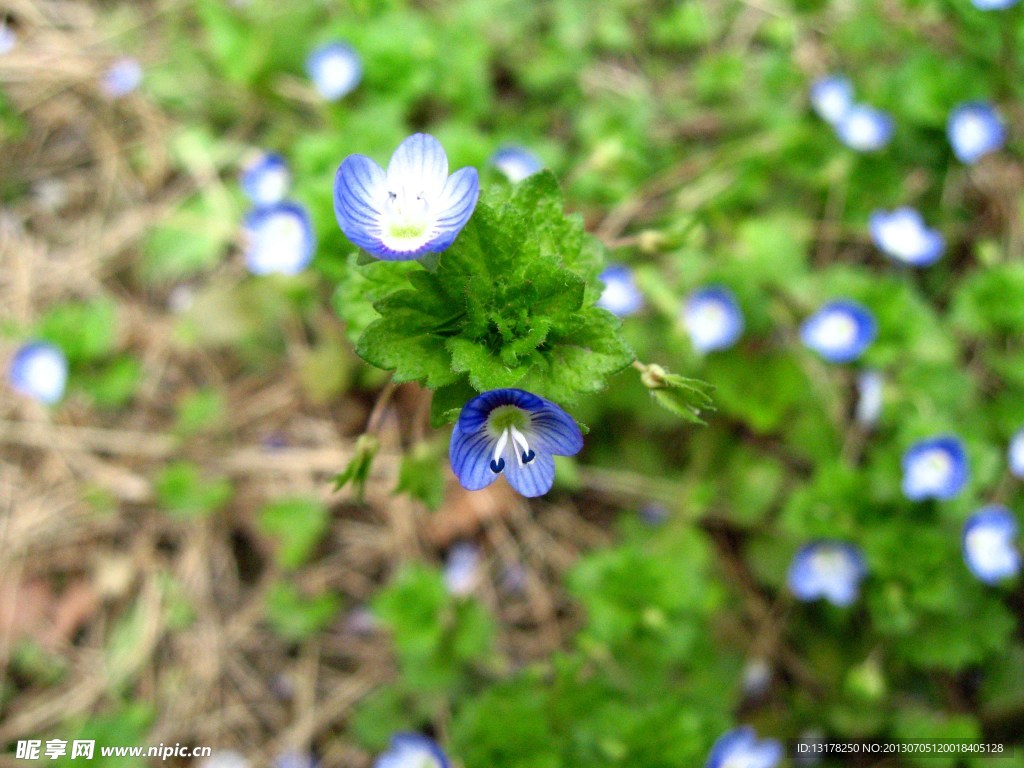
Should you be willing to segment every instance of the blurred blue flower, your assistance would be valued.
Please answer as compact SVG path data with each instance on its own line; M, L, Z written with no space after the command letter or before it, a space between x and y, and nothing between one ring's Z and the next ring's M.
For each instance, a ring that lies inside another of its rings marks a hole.
M859 152L872 152L884 148L891 140L894 130L894 121L888 113L863 104L858 104L850 107L836 124L835 128L838 136L845 145Z
M501 473L513 488L524 496L536 498L552 488L555 472L554 455L576 455L584 445L579 426L561 407L550 401L520 389L499 389L486 392L471 399L463 408L452 433L449 454L452 467L462 486L469 490L478 490L492 484Z
M282 202L269 207L256 209L248 214L244 222L245 256L246 266L251 273L257 275L275 274L294 275L304 270L312 259L315 248L315 239L310 219L304 207L296 203Z
M771 739L758 740L755 730L749 726L742 726L731 730L719 737L713 745L704 768L775 768L783 758L783 749L778 741Z
M282 201L288 192L291 180L290 172L286 161L281 155L274 153L263 153L246 165L242 172L240 182L244 193L256 207L266 207Z
M198 764L202 768L250 768L250 763L245 756L235 750L225 749L215 751L209 756L202 759Z
M872 239L877 247L893 259L908 265L919 267L928 266L938 260L945 250L945 242L941 233L926 226L920 213L909 207L899 207L890 212L879 210L872 213L869 220L869 227Z
M1018 478L1024 479L1024 427L1015 433L1011 439L1008 451L1008 461L1010 470L1013 475Z
M278 755L274 762L274 768L317 768L318 763L315 757L311 754L295 750L289 750Z
M340 227L351 242L382 260L408 260L447 249L471 217L479 195L479 180L476 168L462 168L449 177L447 157L438 139L419 132L405 139L394 152L386 172L370 158L357 154L346 157L337 171L334 190L334 209Z
M480 550L470 542L459 542L449 550L444 569L444 583L449 594L458 597L465 597L472 593L480 577Z
M13 50L17 42L17 37L15 33L6 22L0 21L0 55L3 55Z
M611 264L598 277L605 285L597 305L620 317L626 317L634 314L642 308L644 303L643 296L637 287L631 270L626 266L618 264Z
M866 370L859 375L857 381L858 398L855 410L855 420L863 426L872 426L877 423L880 416L883 404L883 397L884 381L880 372L873 370Z
M947 435L923 440L912 445L902 456L902 489L905 496L914 502L930 498L948 500L958 495L965 485L969 476L966 452L961 441L957 437Z
M11 387L21 395L49 405L55 404L63 397L68 375L68 363L63 351L55 345L47 342L31 342L24 345L17 350L11 361L8 374Z
M955 155L962 163L973 164L985 155L1000 150L1006 141L1006 128L998 114L992 106L984 102L977 101L964 103L955 108L950 114L947 126L947 134Z
M824 359L833 363L847 363L859 358L876 337L877 327L873 315L859 303L846 299L829 302L802 323L800 331L801 339L805 346L815 351Z
M491 156L490 163L497 169L512 183L517 183L542 170L544 166L541 160L527 149L517 146L507 146L499 149Z
M818 541L805 545L796 553L788 573L788 585L795 596L802 601L810 601L823 598L835 605L843 607L852 604L858 596L859 586L867 571L863 556L856 546L842 541Z
M1018 532L1018 524L1010 510L1000 505L990 505L982 508L972 515L964 524L962 542L964 560L970 571L979 579L987 584L993 584L1016 575L1020 572L1022 563L1021 554L1014 542Z
M101 81L101 89L109 98L116 99L127 95L135 90L141 82L143 73L140 63L135 58L125 57L115 61L105 72Z
M810 100L813 108L818 115L827 122L834 125L842 119L853 104L853 88L847 77L839 75L832 75L815 80L810 89Z
M1009 8L1017 4L1018 0L971 0L972 4L977 8L981 10L1001 10Z
M734 345L743 333L744 327L744 318L736 298L730 290L722 286L710 286L698 290L690 294L685 301L682 313L682 321L694 348L701 353L726 349Z
M432 740L419 734L405 733L400 733L392 736L388 751L377 757L372 768L450 768L450 762L439 746Z
M362 63L356 51L344 43L334 42L317 47L308 57L306 63L307 73L320 96L328 101L337 101L355 89L362 79Z

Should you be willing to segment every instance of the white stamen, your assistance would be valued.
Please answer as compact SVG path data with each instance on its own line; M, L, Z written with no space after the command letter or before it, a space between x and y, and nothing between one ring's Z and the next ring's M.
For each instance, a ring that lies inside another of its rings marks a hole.
M493 456L493 461L498 462L508 442L509 436L509 432L507 428L501 434L497 442Z
M524 435L514 426L510 426L509 429L512 439L516 445L522 449L521 451L517 452L517 459L520 466L523 466L523 456L529 454L530 450L528 443Z

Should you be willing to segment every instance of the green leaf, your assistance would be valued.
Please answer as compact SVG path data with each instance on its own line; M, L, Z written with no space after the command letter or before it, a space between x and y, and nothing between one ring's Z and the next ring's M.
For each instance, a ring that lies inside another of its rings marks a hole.
M307 562L316 546L326 533L330 519L328 511L320 502L303 499L285 499L270 503L261 510L257 519L261 531L277 541L278 545L275 556L280 565L286 569L295 569Z
M161 507L172 514L186 517L210 514L216 511L228 503L233 495L233 488L228 480L221 478L209 480L205 479L199 467L189 461L179 461L166 466L158 475L155 482L157 498Z
M431 443L423 442L412 447L403 457L400 465L398 481L394 493L404 493L422 502L431 510L436 510L443 501L445 476L441 467L442 454L440 442Z
M303 594L293 584L286 582L279 582L274 584L266 594L265 605L267 619L274 631L284 639L293 642L299 642L324 629L335 619L342 607L342 601L339 595L326 591L309 596Z
M345 469L334 478L334 491L340 490L350 482L354 487L357 500L362 500L373 461L379 449L379 440L373 434L363 434L356 441L353 455Z

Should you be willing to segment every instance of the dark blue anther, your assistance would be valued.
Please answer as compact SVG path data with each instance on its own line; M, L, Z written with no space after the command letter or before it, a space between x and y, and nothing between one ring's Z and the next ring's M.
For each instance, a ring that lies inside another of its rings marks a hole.
M532 449L522 454L522 460L524 464L527 464L537 457L535 453Z
M494 474L498 474L504 469L505 465L505 460L502 458L500 458L496 461L492 460L490 463L490 468Z

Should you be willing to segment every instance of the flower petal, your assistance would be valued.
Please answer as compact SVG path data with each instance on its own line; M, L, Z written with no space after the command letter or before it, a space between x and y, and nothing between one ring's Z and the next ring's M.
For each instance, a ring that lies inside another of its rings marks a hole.
M427 134L417 133L405 139L395 151L388 166L386 174L388 189L396 193L405 193L411 196L423 195L426 200L432 203L441 196L448 178L448 161L441 143L435 138Z
M528 438L535 446L538 451L559 455L570 456L579 452L583 446L583 437L578 425L570 415L554 403L544 400L544 407L533 413Z
M547 453L536 452L536 456L530 463L521 465L510 456L506 463L503 473L512 488L526 497L536 497L547 493L552 487L555 474L555 468L554 461L551 455Z
M496 480L498 475L489 468L495 443L482 425L477 430L465 431L462 427L461 417L453 430L450 442L449 457L452 468L462 486L468 490L479 490L488 486Z
M430 243L430 252L438 252L447 249L453 242L472 216L479 196L479 181L477 169L468 166L457 171L446 182L437 204L437 216L436 225L438 233Z
M356 245L376 255L381 250L380 231L381 207L386 196L386 180L384 172L375 162L366 156L356 154L348 156L341 164L336 174L334 190L334 208L337 221L348 239Z

